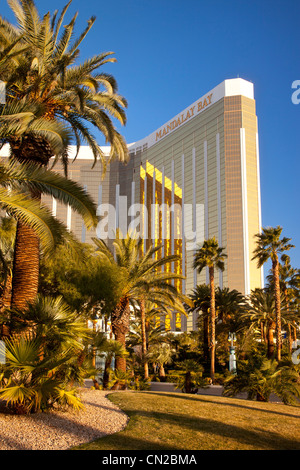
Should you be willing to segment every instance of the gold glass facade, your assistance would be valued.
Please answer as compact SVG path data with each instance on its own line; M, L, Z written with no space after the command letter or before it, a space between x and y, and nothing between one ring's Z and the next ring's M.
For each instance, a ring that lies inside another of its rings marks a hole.
M166 256L177 255L179 259L171 263L166 264L165 268L166 272L173 272L182 275L182 253L183 247L181 234L182 220L181 216L182 198L182 189L175 182L164 176L162 172L146 160L145 167L141 165L140 170L140 200L144 208L147 208L147 227L145 232L148 236L144 241L144 246L146 251L150 246L161 246L161 250L156 252L156 258L161 255ZM181 331L181 314L174 312L174 318L170 315L166 315L165 319L165 327L166 331L174 329L177 331ZM173 285L181 292L182 290L182 279L173 279ZM143 214L143 220L145 220L145 214Z
M261 273L251 259L254 246L254 235L260 231L260 213L257 135L257 122L254 99L240 95L222 97L188 121L172 130L172 123L164 126L163 131L156 132L156 141L154 145L135 147L131 154L131 175L135 184L135 201L139 202L147 208L148 215L146 232L148 236L146 246L150 243L163 243L165 254L177 253L181 254L181 260L173 266L175 271L184 275L186 279L177 286L187 294L198 284L208 282L207 270L199 274L192 269L194 248L187 249L188 236L187 229L192 233L197 229L198 233L197 240L200 245L205 238L216 237L228 256L223 273L218 272L216 282L218 286L232 288L248 295L253 288L261 286ZM169 211L164 230L166 234L163 238L162 211L157 211L162 204L182 206L182 212L177 216ZM186 325L187 329L193 329L194 322L192 314ZM181 238L177 240L174 234L180 225ZM188 220L184 220L183 212L191 211ZM119 175L124 170L123 165L117 163ZM180 322L178 317L173 323L179 328ZM155 207L154 213L151 207L152 203ZM182 122L186 114L182 114Z

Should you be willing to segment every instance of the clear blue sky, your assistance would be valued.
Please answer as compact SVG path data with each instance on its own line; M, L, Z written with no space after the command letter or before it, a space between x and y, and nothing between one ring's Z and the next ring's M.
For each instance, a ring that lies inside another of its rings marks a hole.
M109 2L90 0L73 0L67 18L78 10L77 30L82 31L89 17L94 15L98 18L82 47L82 59L104 51L114 51L118 62L107 67L105 71L112 73L118 81L120 94L125 96L129 104L127 112L128 122L125 128L120 129L129 144L148 135L222 81L229 78L241 77L254 83L259 128L262 206L262 216L263 226L283 226L283 235L291 238L296 247L289 252L294 267L300 267L300 224L299 215L300 161L300 106L292 103L292 82L300 79L300 0L116 0ZM41 13L62 9L68 0L36 0ZM0 11L2 16L14 19L5 0L0 0Z

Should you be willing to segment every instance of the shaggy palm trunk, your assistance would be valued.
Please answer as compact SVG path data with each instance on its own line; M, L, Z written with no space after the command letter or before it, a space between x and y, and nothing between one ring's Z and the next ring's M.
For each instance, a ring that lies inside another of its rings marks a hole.
M263 342L267 342L267 339L265 333L265 327L263 322L261 322L260 325L261 341Z
M213 383L214 383L215 371L215 297L214 274L214 267L209 267L210 292L210 311L211 327L210 350L210 375L212 382Z
M127 297L122 298L112 314L112 319L111 317L112 325L112 331L115 337L115 340L118 341L126 350L126 336L129 330L130 308L129 301ZM115 364L116 370L122 372L126 372L126 358L118 356L116 359Z
M281 361L281 346L282 348L281 339L281 306L280 289L279 266L278 257L272 262L272 267L274 282L274 294L275 300L276 322L276 355L277 361Z
M257 392L256 399L257 401L262 402L266 402L268 401L264 395L263 395L259 392Z
M267 341L267 357L270 359L274 357L275 348L274 347L274 337L273 333L275 326L274 322L270 322L269 326L268 324Z
M11 305L11 299L12 279L12 275L10 274L8 274L6 279L2 295L1 300L1 308L0 310L3 311L6 309L10 309Z
M297 326L292 326L293 333L292 337L293 341L297 341ZM297 324L295 323L297 322L293 321L294 324Z
M97 348L94 346L93 345L92 352L92 364L93 368L96 368L96 360ZM96 334L96 330L97 320L93 320L92 322L93 326L93 331L94 337Z
M26 225L18 221L17 226L15 246L13 266L12 292L11 303L11 308L24 309L26 308L27 304L35 299L38 292L39 278L39 239L33 229Z
M164 366L163 364L159 364L159 379L161 382L165 382L166 380L166 378Z
M290 355L292 351L292 335L291 326L292 325L288 324L288 350Z
M11 308L25 309L28 301L30 302L34 300L38 292L39 278L39 258L40 252L39 239L33 229L18 221L16 235L13 271L12 289ZM50 144L43 138L30 135L26 135L19 139L14 138L9 141L13 157L21 163L26 162L31 162L46 167L53 154ZM32 192L31 197L41 201L41 193L37 192Z
M292 336L291 325L289 322L288 327L288 350L291 355L292 352ZM286 305L287 312L287 316L289 317L290 311L290 305L289 301L288 290L286 286L285 285L284 293Z
M5 283L4 288L1 299L0 311L0 315L6 315L5 313L6 309L10 309L11 307L11 296L12 282L12 278L11 274L8 274ZM11 335L10 334L10 329L7 325L3 324L0 329L0 338ZM8 321L8 316L7 319Z
M109 386L110 373L109 371L111 366L112 358L112 357L109 353L106 359L104 370L102 382L103 384L103 390L107 390Z
M147 379L149 378L149 372L148 361L146 360L147 348L146 326L145 309L145 303L144 299L141 299L140 305L141 321L141 328L142 344L142 348L144 367L144 378Z
M83 364L86 357L86 351L84 348L84 351L83 349L77 358L77 363L78 367L82 367Z
M208 312L206 312L203 316L203 346L204 360L208 365L209 359L209 332L210 334L209 321Z
M189 371L187 371L185 375L185 392L188 393L192 393L192 387L191 372Z

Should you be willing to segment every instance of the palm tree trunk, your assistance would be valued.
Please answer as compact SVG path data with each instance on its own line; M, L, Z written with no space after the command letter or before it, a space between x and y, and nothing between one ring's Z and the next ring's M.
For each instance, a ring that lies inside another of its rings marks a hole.
M12 279L12 275L10 274L8 274L6 279L2 295L1 300L1 310L10 309L11 305L11 299Z
M192 392L192 388L191 373L190 371L187 371L185 375L185 389L186 393L190 393Z
M294 325L295 325L297 324L295 323L297 322L293 321L293 327L292 326L293 330L293 341L296 341L297 339L297 326L295 326Z
M274 355L274 350L275 352L274 344L274 340L273 331L275 326L274 322L270 322L268 326L267 337L267 356L270 360Z
M126 336L129 330L130 308L129 301L127 297L122 298L117 306L113 312L111 320L112 322L112 331L115 337L115 340L119 342L125 350L126 346ZM118 371L122 372L126 372L126 357L116 357L115 367Z
M94 344L92 350L92 364L93 368L96 368L96 357L97 349ZM96 325L97 321L96 320L92 320L93 328L93 333L95 336L96 332Z
M260 324L261 340L262 342L265 341L264 324L262 321Z
M165 382L166 379L164 366L161 362L159 365L159 378L161 382Z
M126 372L126 359L127 358L118 356L118 357L115 358L115 369L118 371L122 372ZM119 330L115 330L114 337L115 335L115 340L117 341L125 347L126 341L126 335L122 330L118 329Z
M39 258L40 252L39 239L33 229L18 221L17 225L15 247L13 267L12 295L11 302L11 307L23 309L27 307L27 302L33 301L38 293L39 277ZM22 139L14 138L10 141L13 156L21 163L25 161L30 161L46 167L53 154L50 144L43 138L27 135L22 137ZM31 192L31 198L41 201L41 194L37 189Z
M209 359L209 333L210 335L209 320L208 314L206 311L203 315L203 346L204 360L208 365Z
M288 349L290 355L292 351L292 335L291 326L289 322L288 327Z
M84 348L80 353L77 358L77 363L78 367L81 367L83 364L86 357L86 351Z
M18 221L17 225L15 246L13 266L12 292L11 303L11 308L26 309L27 303L34 300L38 292L39 278L39 239L32 228Z
M147 348L146 328L145 309L145 301L143 297L140 302L141 323L141 328L142 344L142 348L144 367L144 378L147 379L149 378L149 372L148 361L146 360Z
M276 322L276 355L277 361L281 361L281 346L282 348L281 341L281 307L280 288L279 267L278 256L276 259L272 261L272 267L274 282L274 294L275 300Z
M0 303L1 303L0 308L0 315L4 314L6 309L10 309L11 307L11 295L12 281L12 277L10 273L7 276L4 287ZM10 327L5 324L4 323L0 329L0 339L6 336L10 336ZM7 315L7 320L9 320L9 318Z
M109 384L109 379L110 375L109 370L111 366L112 358L113 357L109 354L106 359L104 368L103 379L103 389L105 390L108 388Z
M288 323L288 349L290 355L292 352L292 334L291 323ZM286 306L287 311L287 315L289 318L290 309L290 305L288 291L286 284L285 287L284 291Z
M211 362L210 367L210 376L213 384L214 383L215 369L215 297L214 274L214 266L210 267L209 268L210 290L210 308L211 330L210 352L210 356Z

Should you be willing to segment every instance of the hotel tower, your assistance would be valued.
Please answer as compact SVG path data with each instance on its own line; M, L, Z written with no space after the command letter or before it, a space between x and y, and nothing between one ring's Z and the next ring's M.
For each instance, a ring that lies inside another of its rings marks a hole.
M163 254L179 254L181 259L170 268L185 276L185 280L178 282L178 287L186 294L190 293L197 284L208 283L208 273L204 270L200 275L192 269L194 252L208 238L215 237L227 255L224 272L216 272L216 285L235 289L247 295L252 289L262 286L262 273L251 259L255 241L253 236L261 230L261 215L258 136L257 121L253 84L240 78L226 80L208 92L147 137L128 146L131 158L127 165L117 162L110 163L103 179L100 162L92 169L93 157L88 147L82 147L76 160L69 164L69 177L81 183L98 204L101 219L95 236L112 240L117 227L124 235L129 230L135 230L144 240L145 249L151 244L162 244ZM80 216L53 200L45 198L46 202L51 205L54 214L65 222L81 241L89 242L96 232L86 232ZM191 331L195 326L195 318L192 314L187 318L180 318L175 314L166 321L166 329Z

